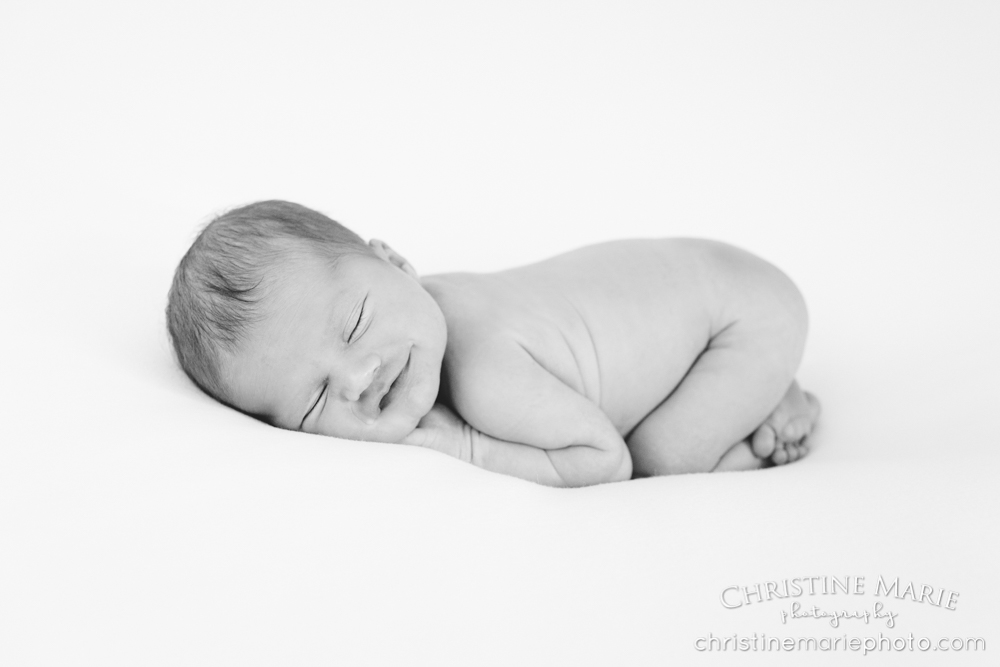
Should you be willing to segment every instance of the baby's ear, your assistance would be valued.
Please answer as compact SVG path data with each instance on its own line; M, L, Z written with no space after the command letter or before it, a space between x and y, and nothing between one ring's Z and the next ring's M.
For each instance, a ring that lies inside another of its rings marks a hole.
M410 263L401 255L394 250L386 242L376 239L372 239L369 243L369 245L378 257L392 264L414 278L418 278L418 274Z

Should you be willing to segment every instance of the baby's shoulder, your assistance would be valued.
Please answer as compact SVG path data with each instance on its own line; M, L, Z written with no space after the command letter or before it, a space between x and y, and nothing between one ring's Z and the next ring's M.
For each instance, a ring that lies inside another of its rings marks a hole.
M448 330L445 365L449 378L458 385L472 389L503 381L517 383L540 370L582 394L588 386L578 361L582 359L593 361L590 339L576 309L564 296L536 283L520 281L509 273L495 274L454 274L435 277L426 285L444 312Z
M530 325L537 295L524 290L524 286L508 280L498 274L452 273L433 276L424 279L424 286L438 304L444 314L448 329L449 343L453 342L488 344L502 338L509 338Z

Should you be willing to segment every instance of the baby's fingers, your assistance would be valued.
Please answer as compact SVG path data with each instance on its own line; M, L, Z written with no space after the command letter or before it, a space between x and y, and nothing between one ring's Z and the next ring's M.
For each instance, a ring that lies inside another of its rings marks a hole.
M402 440L402 444L421 447L430 447L430 432L424 428L416 428Z

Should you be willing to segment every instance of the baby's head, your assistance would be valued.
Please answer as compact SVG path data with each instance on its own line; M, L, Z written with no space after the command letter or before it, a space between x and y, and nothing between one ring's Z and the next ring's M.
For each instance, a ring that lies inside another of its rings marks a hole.
M444 316L407 261L381 241L364 242L361 237L318 212L289 202L266 201L239 208L216 218L202 231L177 268L167 304L168 329L181 367L200 388L221 402L276 426L352 439L396 442L408 435L436 401L446 340Z

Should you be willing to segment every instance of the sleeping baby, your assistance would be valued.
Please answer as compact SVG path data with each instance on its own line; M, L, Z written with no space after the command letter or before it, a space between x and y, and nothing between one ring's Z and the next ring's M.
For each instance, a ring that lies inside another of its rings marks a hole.
M167 306L168 329L181 367L201 389L223 403L277 427L336 437L429 447L489 470L553 486L582 486L652 475L750 469L789 462L805 456L820 404L793 380L806 343L807 311L799 291L781 271L749 253L718 242L693 239L622 240L585 247L534 264L495 273L459 273L419 276L407 260L383 241L367 241L322 214L291 202L269 201L238 208L215 219L200 234L177 268Z

